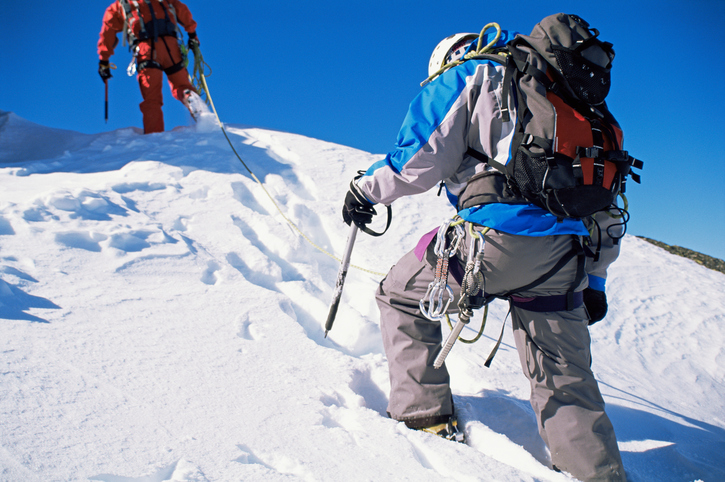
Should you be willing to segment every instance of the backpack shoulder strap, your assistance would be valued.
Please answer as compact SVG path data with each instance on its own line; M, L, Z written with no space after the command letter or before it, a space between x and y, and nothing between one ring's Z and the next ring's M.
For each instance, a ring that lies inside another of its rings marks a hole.
M165 14L167 20L171 21L175 24L177 23L177 19L175 9L170 1L166 0L159 0L160 4L164 10Z
M133 15L135 11L138 16L138 21L141 35L143 38L146 34L145 26L139 9L138 0L118 0L122 7L123 7L125 28L124 39L128 41L129 47L132 49L137 41L137 37L133 32L133 24L136 20Z
M169 20L169 16L171 21L174 24L177 35L178 38L183 39L183 34L180 28L179 22L176 13L175 8L170 0L159 0L162 6L164 6L167 14L167 20Z
M511 93L511 86L516 68L516 66L507 48L498 53L489 54L491 53L477 55L470 58L471 59L483 59L492 61L500 64L504 66L504 76L502 88L502 100L503 104L501 107L503 121L507 123L510 119L509 103L508 100Z

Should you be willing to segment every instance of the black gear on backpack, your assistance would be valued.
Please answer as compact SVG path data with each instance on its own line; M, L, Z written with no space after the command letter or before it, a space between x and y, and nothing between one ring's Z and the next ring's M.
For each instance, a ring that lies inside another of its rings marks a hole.
M151 0L140 0L147 5L152 19L144 22L139 6L139 0L123 0L119 0L124 12L124 38L128 41L129 49L135 57L139 42L146 40L151 40L152 52L152 58L157 38L172 37L177 41L183 40L183 35L179 29L175 9L171 3L163 0L158 0L164 12L164 18L157 18L155 14ZM171 75L185 68L187 64L187 54L185 49L181 49L182 61L165 70L166 75ZM135 69L139 71L149 68L162 69L161 65L152 59L139 62ZM135 35L133 28L135 22L139 22L139 35Z
M470 147L467 154L491 165L506 176L508 190L519 203L523 199L547 210L559 218L583 218L614 206L618 194L624 192L628 176L639 183L641 178L630 170L634 168L642 169L643 163L622 150L622 131L604 102L610 88L610 70L614 52L611 44L598 39L598 32L578 16L559 14L547 17L535 27L530 37L519 35L507 44L502 55L485 54L475 57L506 64L503 103L508 106L508 97L514 93L518 104L515 129L509 162L504 166ZM462 199L462 205L470 205L471 193L475 196L475 182L492 182L485 175L471 179L466 189L468 199ZM502 112L503 121L511 120L505 107ZM516 92L510 92L511 78Z
M150 39L155 42L156 38L167 36L176 37L178 30L176 16L173 7L170 3L166 4L163 0L159 2L163 9L165 14L164 18L156 18L153 7L149 0L140 0L149 8L152 19L149 21L144 21L140 13L139 0L119 0L124 10L125 24L125 34L129 44L129 48L132 49L141 41ZM138 36L133 33L133 24L139 22L139 32ZM134 14L138 15L138 21Z

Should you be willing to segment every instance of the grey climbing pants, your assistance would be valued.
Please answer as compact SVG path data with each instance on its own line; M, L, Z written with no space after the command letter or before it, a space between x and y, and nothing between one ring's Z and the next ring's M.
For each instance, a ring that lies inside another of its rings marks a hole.
M582 305L570 311L534 312L512 306L513 331L522 368L531 385L531 404L538 420L539 433L549 448L553 466L582 480L626 480L613 428L604 410L604 402L591 369L590 341L586 308ZM436 259L431 242L427 248L414 250L405 255L390 271L377 290L376 297L381 314L381 331L389 366L391 389L388 412L392 418L405 422L412 427L431 425L454 413L447 367L436 370L431 366L442 342L441 325L422 316L419 304L434 276ZM484 263L485 289L487 293L514 293L523 297L561 295L574 288L578 291L586 287L586 278L574 286L577 270L576 257L545 282L524 292L516 292L517 288L533 282L552 269L572 248L572 236L531 237L511 235L491 230L485 237ZM461 287L452 275L447 280L455 295L448 312L455 313ZM467 249L457 257L464 261Z

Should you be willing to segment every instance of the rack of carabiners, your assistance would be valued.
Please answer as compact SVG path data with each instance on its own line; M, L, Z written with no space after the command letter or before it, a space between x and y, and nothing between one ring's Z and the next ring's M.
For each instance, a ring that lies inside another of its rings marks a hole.
M432 321L439 321L446 317L450 326L447 310L454 298L454 294L448 282L450 260L459 252L466 237L463 225L467 226L469 242L467 260L461 283L461 292L458 303L458 320L432 365L439 370L457 339L467 343L473 343L479 339L486 324L487 306L484 296L478 295L485 293L485 281L482 271L485 241L484 235L491 229L485 226L482 231L477 231L472 225L457 216L450 220L446 220L439 228L434 249L437 260L434 278L420 302L419 307L424 316ZM473 316L474 310L485 305L486 309L478 335L472 341L459 338L461 332Z

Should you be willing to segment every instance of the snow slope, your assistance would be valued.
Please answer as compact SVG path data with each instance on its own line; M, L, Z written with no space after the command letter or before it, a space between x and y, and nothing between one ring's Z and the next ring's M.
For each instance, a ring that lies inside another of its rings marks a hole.
M382 239L359 235L352 263L373 272L350 269L338 318L326 339L323 327L340 263L298 235L233 153L219 129L190 127L144 137L135 127L92 135L42 127L0 110L0 481L306 481L571 480L549 469L547 449L539 437L509 327L491 368L482 367L506 316L506 304L493 303L484 339L473 346L457 343L448 359L455 399L469 443L461 446L408 428L386 417L388 381L373 292L383 273L423 235L453 213L435 192L395 202L392 228ZM592 327L594 367L616 430L630 481L725 481L725 276L670 254L635 237L626 236L622 255L609 274L609 317ZM226 127L234 146L286 216L318 247L340 256L349 231L338 215L349 179L381 156L293 134L232 125ZM470 339L479 322L478 317L464 333Z

